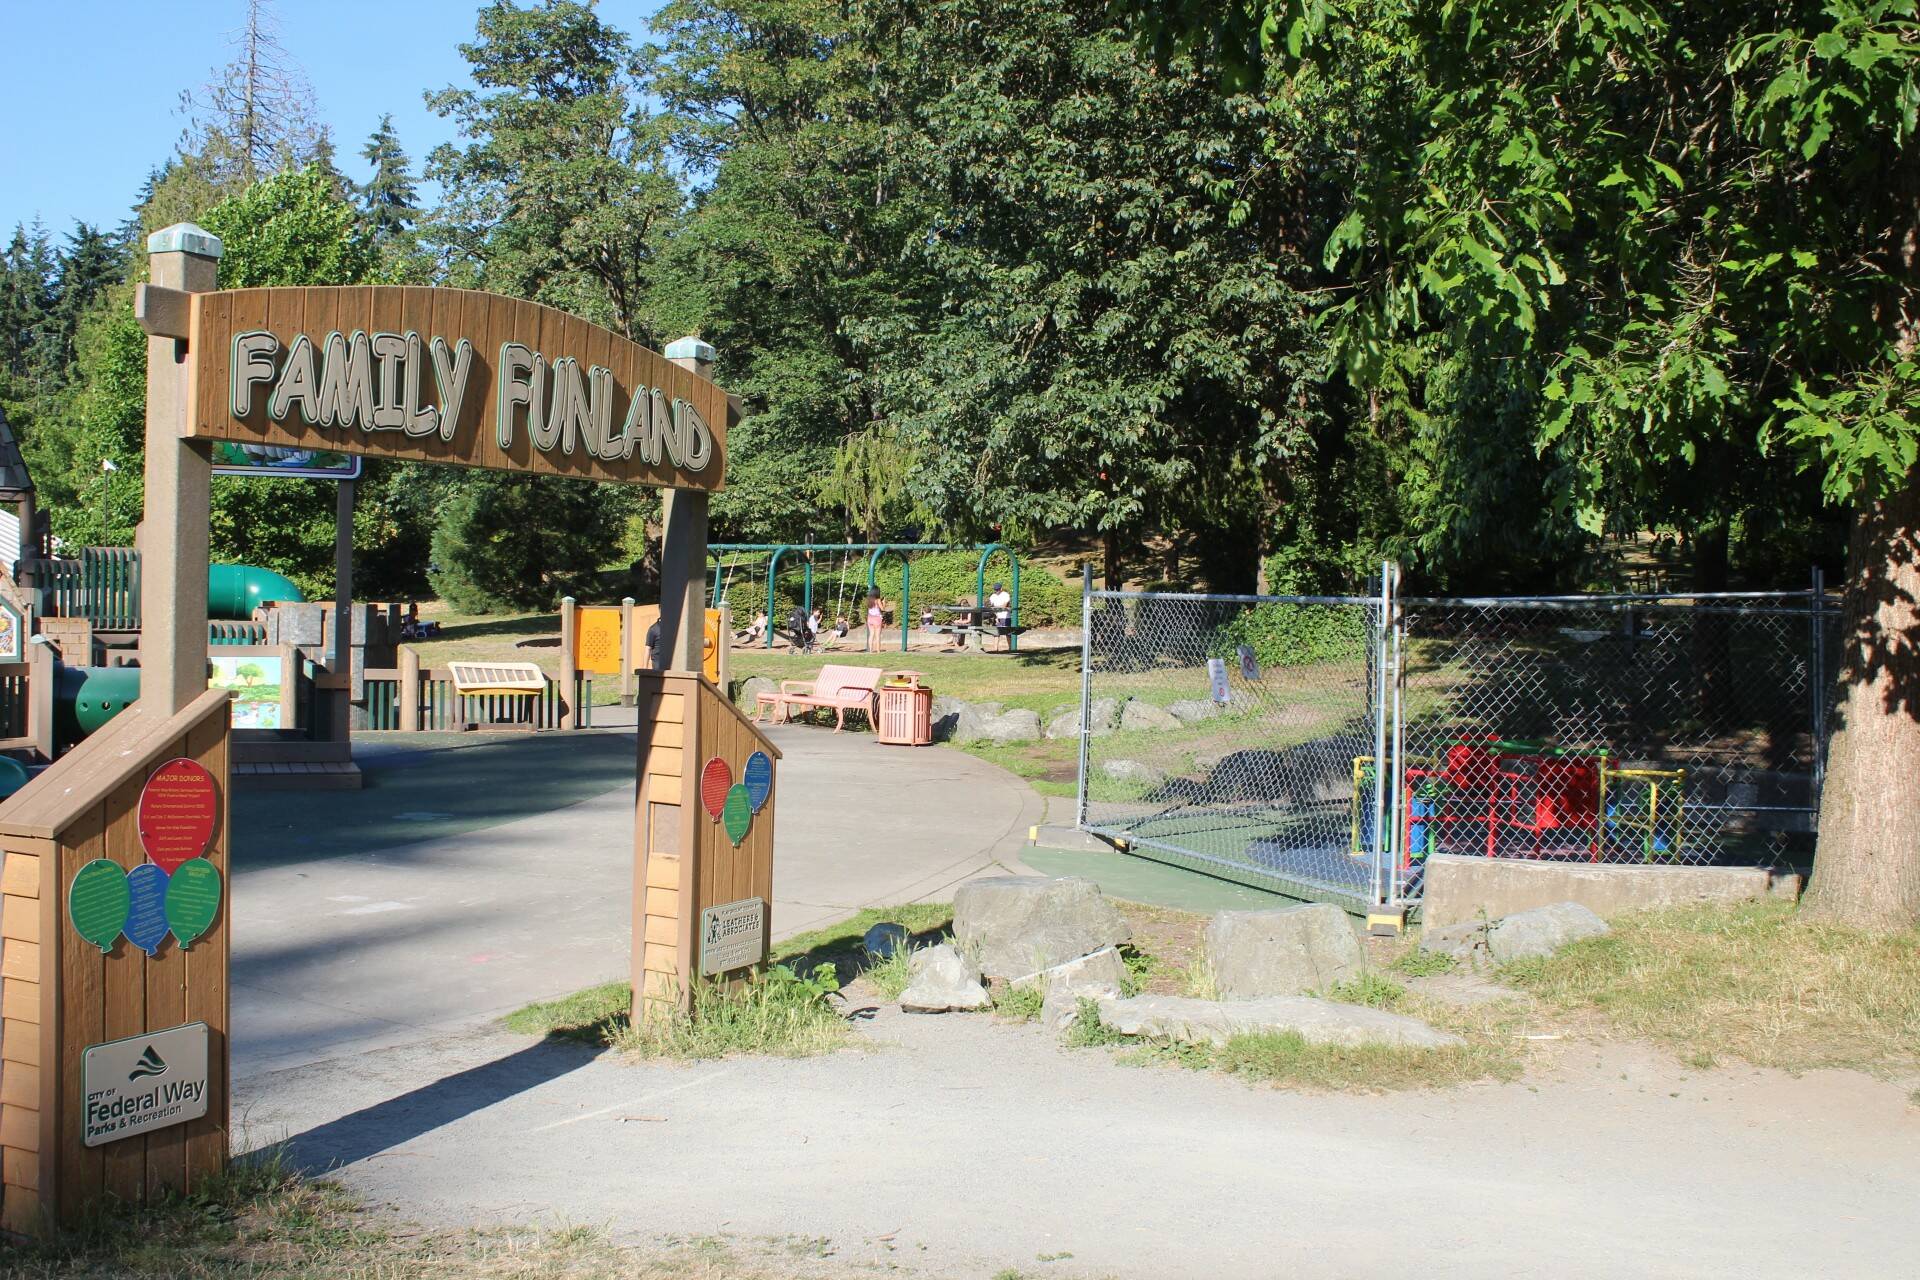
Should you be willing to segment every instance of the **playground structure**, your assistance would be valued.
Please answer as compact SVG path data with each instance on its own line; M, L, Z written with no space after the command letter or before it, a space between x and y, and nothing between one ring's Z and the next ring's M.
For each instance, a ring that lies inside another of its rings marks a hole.
M1617 862L1682 862L1686 769L1620 768L1608 748L1557 748L1538 741L1509 741L1485 735L1445 741L1438 756L1406 757L1400 792L1405 798L1397 825L1388 833L1387 850L1408 875L1432 853ZM1356 859L1370 857L1373 846L1372 808L1366 801L1373 793L1377 759L1363 754L1353 759L1349 854Z
M442 463L664 488L659 665L639 690L632 980L634 1016L647 1019L687 1010L696 980L726 981L765 962L768 940L776 753L700 673L708 495L722 486L735 403L709 378L716 352L693 337L658 352L537 303L458 290L388 286L218 290L219 239L188 223L149 236L147 282L137 286L133 314L148 338L144 498L137 580L139 696L0 802L0 915L7 1023L0 1060L0 1230L32 1235L77 1220L103 1201L194 1194L225 1169L230 1153L231 788L242 743L272 747L351 768L347 716L377 616L351 604L352 480L339 481L335 607L275 603L261 637L245 621L211 618L207 591L214 449L222 443ZM318 740L251 738L233 724L236 689L207 686L220 658L263 660L276 654L301 668L311 660L330 709ZM29 667L24 698L37 729L51 724L55 635L94 644L88 620L50 618L31 645L33 608L0 589L0 662ZM137 1068L150 1057L166 1064L164 1082Z
M714 576L709 599L714 608L730 603L733 580L745 557L767 555L767 560L755 570L765 575L765 611L770 622L759 644L771 650L782 620L777 591L781 561L795 552L802 570L798 606L810 615L815 606L816 564L839 556L840 567L832 597L833 610L823 617L850 616L855 630L863 625L866 595L876 593L880 566L889 553L901 560L901 597L894 615L900 631L900 651L907 652L917 620L912 608L912 557L917 554L961 549L946 543L853 543L831 544L714 543L708 546ZM921 628L926 634L1006 638L1009 652L1017 651L1020 632L1020 563L1017 554L1003 543L990 543L964 549L979 551L973 604L961 608L945 602L931 607L935 613L971 615L971 623L952 617ZM983 621L990 615L987 587L988 564L996 554L1004 556L1009 566L1007 581L1011 598L1008 624L1003 627ZM865 595L849 596L849 573L857 553L866 557ZM749 613L746 607L733 610L736 617Z

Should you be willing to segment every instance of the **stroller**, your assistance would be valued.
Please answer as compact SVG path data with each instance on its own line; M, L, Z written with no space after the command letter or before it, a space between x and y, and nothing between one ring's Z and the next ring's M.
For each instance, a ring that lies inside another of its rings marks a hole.
M787 621L786 632L794 653L810 654L814 651L815 637L808 614L804 609L796 608L790 615Z

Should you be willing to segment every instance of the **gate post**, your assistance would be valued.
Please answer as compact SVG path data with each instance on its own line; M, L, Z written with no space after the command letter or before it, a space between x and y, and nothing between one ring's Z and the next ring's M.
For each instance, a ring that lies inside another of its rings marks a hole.
M148 239L150 285L144 286L137 312L148 337L145 482L145 509L141 527L141 638L142 696L166 714L181 709L207 688L207 611L211 466L210 446L204 441L184 439L194 411L195 381L190 355L186 295L214 291L222 245L218 238L192 223L179 223L154 233Z
M708 535L708 494L703 490L673 489L663 494L663 537L660 627L665 670L700 672L704 637L705 570ZM695 337L683 337L668 345L664 354L671 363L709 379L717 353L714 347Z

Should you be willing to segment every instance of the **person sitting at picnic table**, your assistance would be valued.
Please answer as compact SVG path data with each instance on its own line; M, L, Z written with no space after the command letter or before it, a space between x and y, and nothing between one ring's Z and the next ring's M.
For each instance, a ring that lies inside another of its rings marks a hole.
M866 651L877 651L880 645L884 624L884 613L880 596L876 593L871 593L867 600L866 625Z
M994 625L1005 637L1007 629L1012 626L1012 615L1011 610L1012 600L1003 583L995 583L993 591L988 600L989 607L993 610ZM1006 640L1010 649L1011 637L1007 635Z
M950 621L951 635L950 650L959 651L965 649L968 630L972 624L972 605L965 597L958 597L955 602L953 615Z

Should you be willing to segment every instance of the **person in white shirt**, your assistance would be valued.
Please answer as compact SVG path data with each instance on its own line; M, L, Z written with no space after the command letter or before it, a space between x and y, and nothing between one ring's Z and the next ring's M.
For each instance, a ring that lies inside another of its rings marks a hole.
M988 600L989 606L993 612L995 626L1003 631L1012 625L1012 615L1011 610L1012 598L1002 583L995 583L993 591ZM1010 637L1005 637L1008 643L1010 648Z

